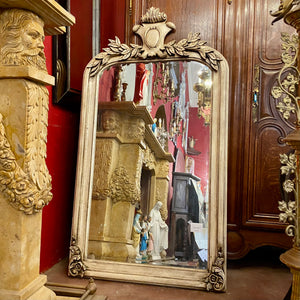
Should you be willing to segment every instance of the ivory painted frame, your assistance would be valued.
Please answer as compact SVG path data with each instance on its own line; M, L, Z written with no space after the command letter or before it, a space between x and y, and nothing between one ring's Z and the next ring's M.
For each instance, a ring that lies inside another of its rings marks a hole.
M142 19L142 25L135 25L133 29L143 40L143 46L121 44L118 38L110 41L109 47L94 57L86 67L83 78L83 84L77 167L71 241L68 270L69 276L92 277L102 279L159 285L208 290L208 291L226 291L226 267L227 197L227 160L228 120L228 80L229 76L228 65L224 57L216 50L207 46L205 42L200 39L200 33L190 34L188 38L177 42L164 43L165 36L176 26L172 23L166 21L166 15L151 7ZM209 217L208 266L206 270L200 270L174 267L147 265L91 259L87 259L88 236L93 179L99 87L99 78L105 69L117 63L127 63L167 61L175 61L177 60L196 61L206 65L213 71L213 82L212 111L210 133ZM155 34L157 38L153 40Z

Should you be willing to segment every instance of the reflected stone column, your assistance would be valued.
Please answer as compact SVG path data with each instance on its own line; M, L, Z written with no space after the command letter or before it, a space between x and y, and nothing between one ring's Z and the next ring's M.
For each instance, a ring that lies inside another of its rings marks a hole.
M149 201L150 210L158 200L162 202L164 211L163 216L166 220L168 214L167 208L169 162L173 162L173 157L166 154L159 144L148 125L154 121L145 107L137 106L132 102L99 102L101 126L97 129L95 155L92 198L91 205L89 231L88 256L90 258L127 262L135 261L136 252L133 246L132 234L135 211L139 206L141 198L141 176L143 167L153 172L155 179L151 180L152 197ZM146 214L150 212L142 212Z
M96 142L93 186L92 201L91 205L88 256L92 258L119 261L129 261L135 259L135 252L133 248L133 243L131 239L133 221L135 210L135 206L140 200L141 155L142 151L141 141L144 137L144 129L139 132L139 122L145 127L144 122L138 117L131 117L129 112L118 111L118 102L112 102L110 109L101 111L101 128L97 131Z
M48 93L46 85L54 85L54 78L47 73L44 50L44 20L31 11L15 8L9 10L9 4L5 0L5 8L0 13L0 208L1 212L0 225L0 272L1 276L0 285L0 299L6 300L23 299L56 299L55 294L49 289L44 286L47 276L39 274L42 208L49 203L52 198L51 187L51 177L45 164L48 117ZM15 6L25 8L24 1L13 1ZM41 8L49 1L39 1L37 7ZM43 8L48 9L49 15L56 14L50 10L51 4ZM58 22L57 27L64 25Z
M169 191L169 162L165 160L160 160L157 162L156 171L157 169L156 178L156 194L155 201L156 202L151 205L151 209L155 204L158 201L162 202L162 208L160 209L161 215L163 220L166 221L168 217L168 212L167 203Z

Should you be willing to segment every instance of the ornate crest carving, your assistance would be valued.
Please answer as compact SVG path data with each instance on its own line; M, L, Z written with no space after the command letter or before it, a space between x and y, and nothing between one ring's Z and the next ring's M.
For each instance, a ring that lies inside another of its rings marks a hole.
M72 239L70 249L70 255L69 259L68 272L69 276L77 277L78 276L83 277L86 270L86 267L83 262L82 258L82 254L80 248L77 246L76 241L76 240L73 236Z
M43 207L49 203L52 198L51 185L49 184L42 188L34 182L34 178L23 171L21 167L17 164L16 159L6 136L1 113L0 116L0 191L7 197L10 204L17 209L22 211L26 214L32 214L40 211Z
M140 54L142 58L153 57L157 56L161 58L168 56L164 51L164 41L167 34L174 29L175 31L175 25L170 22L166 22L167 18L166 14L160 12L158 8L151 7L147 12L142 18L142 25L135 25L133 28L133 32L135 32L141 37L143 44Z
M133 29L141 38L143 42L143 47L132 43L130 46L121 43L118 37L113 40L109 40L108 48L104 48L104 52L99 53L87 66L90 70L90 77L94 76L105 66L116 61L120 61L133 58L138 59L143 59L155 57L164 58L186 57L187 58L199 58L206 64L210 66L213 70L217 71L219 67L219 63L222 59L220 55L212 48L206 45L208 43L201 40L200 33L190 33L187 39L183 39L178 42L173 40L167 44L164 44L165 37L171 30L175 29L175 25L170 22L166 22L167 17L165 13L160 13L158 9L150 8L142 19L142 25L135 25Z
M225 281L224 264L225 260L224 257L224 253L222 248L219 248L217 257L215 261L212 265L212 267L210 273L206 279L207 287L206 287L208 291L212 291L220 292L224 290L225 288Z

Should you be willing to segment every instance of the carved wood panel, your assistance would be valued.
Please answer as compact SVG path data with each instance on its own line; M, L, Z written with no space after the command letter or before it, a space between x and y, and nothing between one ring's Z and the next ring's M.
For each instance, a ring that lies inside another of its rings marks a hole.
M290 148L285 145L282 140L292 129L292 125L283 120L276 109L275 100L271 97L270 92L281 66L281 52L280 37L281 31L291 31L290 27L281 22L271 25L272 19L269 12L276 10L278 3L274 1L258 0L254 1L234 2L227 11L226 17L235 16L225 27L239 45L237 51L238 59L234 62L236 55L225 43L225 57L231 59L232 76L231 80L231 115L229 156L238 158L236 162L229 162L229 178L233 178L229 185L229 201L228 226L229 230L228 255L232 258L237 258L246 254L249 249L264 245L273 245L283 247L289 247L291 241L284 233L285 224L279 223L278 203L280 199L280 169L279 154L288 152ZM255 88L258 94L258 104L254 103L254 94ZM237 26L231 24L241 24ZM230 13L229 10L235 11Z

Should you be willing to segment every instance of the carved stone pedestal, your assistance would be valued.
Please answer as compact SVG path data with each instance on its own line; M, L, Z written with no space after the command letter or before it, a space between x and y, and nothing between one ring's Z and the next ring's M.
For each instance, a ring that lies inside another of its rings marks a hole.
M286 252L280 256L280 260L287 266L289 267L292 274L293 274L292 293L291 300L296 300L300 299L300 248L298 247L299 248L294 247Z
M168 177L169 169L169 162L173 162L173 157L164 151L154 136L149 126L153 121L146 107L137 106L132 102L110 102L108 103L100 103L99 125L97 131L93 188L88 251L88 257L93 258L125 262L134 260L137 254L133 246L132 233L133 221L136 209L139 205L141 194L141 176L143 168L151 171L151 194L146 206L151 209L158 200L163 203L165 210L165 220L167 216ZM148 214L149 210L142 213Z
M1 238L0 253L0 270L1 274L0 289L0 299L56 299L55 294L43 286L46 281L46 276L39 276L41 223L41 210L52 199L51 188L51 177L48 172L45 162L46 150L48 93L44 85L27 79L6 79L3 71L0 80L0 195L0 209L2 213L0 220L0 234ZM30 69L15 66L8 76L25 76L31 72L23 72ZM30 70L37 76L40 71ZM54 82L50 75L48 84ZM42 73L42 77L48 78ZM42 293L46 297L41 297Z
M44 26L48 27L47 33L55 34L64 32L64 25L74 24L74 18L53 0L11 1L0 0L0 167L0 209L1 213L0 222L0 300L47 300L57 299L55 293L44 286L46 282L46 276L39 274L40 262L40 253L42 208L49 203L52 198L51 187L51 178L45 162L48 118L48 91L45 85L54 85L54 78L47 73L44 50Z

